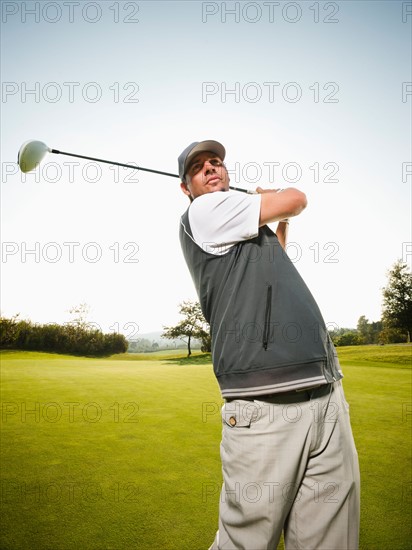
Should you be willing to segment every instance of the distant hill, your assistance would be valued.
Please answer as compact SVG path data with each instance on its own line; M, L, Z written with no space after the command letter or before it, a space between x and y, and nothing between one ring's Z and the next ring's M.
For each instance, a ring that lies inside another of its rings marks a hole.
M133 353L145 351L156 351L162 349L183 349L187 347L187 345L182 339L175 339L171 340L162 338L161 335L163 331L154 332L139 334L137 338L128 341L129 345L128 352ZM201 344L199 341L193 339L191 348L195 349L200 348Z
M163 342L167 342L167 340L161 338L161 333L162 335L163 331L155 331L157 332L152 332L148 333L138 334L138 339L142 338L158 342L158 343ZM170 339L169 342L171 342Z

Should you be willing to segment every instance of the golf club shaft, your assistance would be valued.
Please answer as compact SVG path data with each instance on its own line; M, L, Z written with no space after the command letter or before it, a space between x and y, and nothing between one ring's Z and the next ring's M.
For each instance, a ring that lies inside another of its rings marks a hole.
M153 173L179 178L179 176L175 174L170 173L136 166L129 164L121 163L93 157L76 154L60 151L55 149L51 149L50 152L56 154L60 154L89 160L120 166Z
M93 161L134 169L172 177L179 178L179 175L147 168L136 166L129 164L121 163L93 157L82 155L65 152L55 149L50 149L51 153L64 155ZM250 190L229 186L229 189L251 194L255 194L255 192Z

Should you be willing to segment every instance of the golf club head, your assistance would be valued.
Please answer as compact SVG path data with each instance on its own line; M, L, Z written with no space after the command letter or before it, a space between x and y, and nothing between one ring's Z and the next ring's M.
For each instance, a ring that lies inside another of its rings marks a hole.
M32 140L27 140L21 147L19 151L17 161L22 172L26 173L32 171L37 167L44 157L46 153L52 150L44 143L40 141Z

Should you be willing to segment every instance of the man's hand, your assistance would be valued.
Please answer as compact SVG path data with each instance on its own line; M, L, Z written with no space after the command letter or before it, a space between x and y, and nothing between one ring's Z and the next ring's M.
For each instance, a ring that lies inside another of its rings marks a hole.
M260 187L257 187L256 192L262 195L261 202L259 226L262 226L272 222L278 221L298 215L306 207L307 203L306 195L297 189L293 188L281 189L269 189L265 190Z

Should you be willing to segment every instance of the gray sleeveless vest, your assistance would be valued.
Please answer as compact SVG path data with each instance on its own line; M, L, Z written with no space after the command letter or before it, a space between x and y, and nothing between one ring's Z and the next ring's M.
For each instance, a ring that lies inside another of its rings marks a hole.
M207 252L194 242L189 222L188 209L181 218L180 231L181 246L196 289L204 316L211 328L212 346L212 360L215 373L223 398L256 396L310 387L339 380L342 376L336 352L319 309L312 295L293 264L280 245L275 233L267 226L260 227L258 237L235 244L228 253L218 256Z

